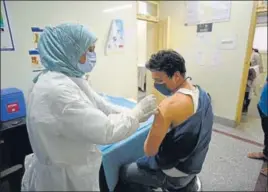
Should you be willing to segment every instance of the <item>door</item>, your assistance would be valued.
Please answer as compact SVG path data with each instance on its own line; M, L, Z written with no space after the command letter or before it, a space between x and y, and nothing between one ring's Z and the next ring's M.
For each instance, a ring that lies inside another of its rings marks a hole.
M151 44L149 38L148 41L148 45L147 49L148 57L152 56L150 55L160 50L165 49L169 49L170 47L170 17L168 17L162 20L161 21L160 19L158 23L152 24L152 27L148 27L148 32L147 30L148 37L154 38ZM147 80L147 85L148 89L147 90L149 94L151 93L155 95L157 99L157 103L159 104L165 97L165 96L158 92L154 87L153 79L151 77L150 71L147 72L147 77L146 82Z
M158 22L158 50L167 49L171 48L170 47L170 17L165 18L167 19L161 20Z

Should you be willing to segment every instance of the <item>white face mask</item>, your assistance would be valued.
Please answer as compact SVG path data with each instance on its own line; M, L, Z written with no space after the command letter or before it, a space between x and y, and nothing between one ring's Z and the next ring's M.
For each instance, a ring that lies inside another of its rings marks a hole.
M96 53L94 52L87 52L86 57L86 62L83 64L79 63L78 65L79 65L80 70L86 73L88 73L92 71L96 64Z

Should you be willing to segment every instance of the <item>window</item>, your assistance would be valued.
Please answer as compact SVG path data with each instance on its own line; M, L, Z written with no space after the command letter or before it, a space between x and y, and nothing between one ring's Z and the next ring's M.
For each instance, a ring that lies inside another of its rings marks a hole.
M260 52L267 52L267 26L257 26L255 30L255 34L254 38L253 47L254 48L258 49Z
M154 22L158 22L159 14L159 2L155 1L137 1L137 18L141 20L144 20Z
M140 1L138 1L138 9L139 7L138 13L140 14L147 15L148 13L147 9L147 5L146 2Z

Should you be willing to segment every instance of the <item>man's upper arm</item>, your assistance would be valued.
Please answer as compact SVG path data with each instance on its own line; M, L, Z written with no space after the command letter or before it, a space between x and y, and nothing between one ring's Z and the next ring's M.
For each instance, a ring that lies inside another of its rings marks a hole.
M166 99L162 101L158 107L158 112L155 116L153 124L151 129L148 135L144 145L144 149L145 153L147 156L151 156L155 155L158 151L158 149L164 138L172 122L173 114L172 100L170 98L166 98Z

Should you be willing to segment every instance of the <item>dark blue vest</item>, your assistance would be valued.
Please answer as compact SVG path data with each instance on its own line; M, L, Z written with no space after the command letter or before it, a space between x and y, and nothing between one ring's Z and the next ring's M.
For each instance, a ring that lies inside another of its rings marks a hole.
M200 172L208 150L210 141L211 140L213 121L213 114L210 97L205 91L198 87L199 91L199 101L198 108L195 114L188 119L184 122L167 133L159 148L159 151L157 155L153 157L147 157L145 156L137 160L137 163L139 167L147 169L160 170L169 169L174 167L183 172L189 174L196 174ZM181 149L186 149L187 153L182 154L184 150Z

